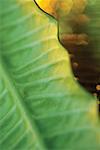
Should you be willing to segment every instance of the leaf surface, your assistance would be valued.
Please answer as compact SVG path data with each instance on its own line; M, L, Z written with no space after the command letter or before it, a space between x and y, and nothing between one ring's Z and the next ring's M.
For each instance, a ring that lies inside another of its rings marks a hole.
M57 36L57 23L50 17L39 10L35 3L30 0L0 0L1 5L0 14L1 19L0 26L0 43L1 47L0 52L0 149L5 150L15 150L19 149L23 150L43 150L50 149L54 150L58 149L69 150L75 149L82 150L88 150L93 149L99 150L100 146L100 137L99 120L97 114L97 106L95 98L90 95L79 86L76 82L70 68L70 64L69 60L68 55L63 47L59 43Z

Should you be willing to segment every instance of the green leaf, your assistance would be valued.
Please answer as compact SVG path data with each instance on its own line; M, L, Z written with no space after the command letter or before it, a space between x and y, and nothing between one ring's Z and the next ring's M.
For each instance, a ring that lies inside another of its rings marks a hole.
M71 70L68 55L63 47L59 43L57 36L57 23L50 17L39 10L35 3L30 0L0 0L1 5L0 12L0 43L1 47L0 52L0 150L45 150L49 149L56 150L64 149L62 150L83 150L88 150L93 149L99 150L100 146L100 128L98 116L97 111L97 106L95 98L90 95L79 86L75 80Z

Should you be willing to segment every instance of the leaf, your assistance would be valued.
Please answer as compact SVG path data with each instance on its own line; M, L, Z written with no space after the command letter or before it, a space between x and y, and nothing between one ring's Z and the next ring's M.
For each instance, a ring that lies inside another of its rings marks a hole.
M0 43L1 47L0 54L0 149L5 150L24 150L34 150L38 149L41 150L50 149L55 150L62 149L64 150L69 149L88 150L93 149L99 150L100 146L100 136L99 121L97 113L96 100L79 86L76 82L70 68L70 64L69 60L68 55L63 47L59 43L57 36L57 23L50 17L39 10L35 4L35 3L30 0L3 0L5 1L0 0L1 4L0 15L1 19L0 26L0 34L1 32Z
M47 3L44 2L44 0L36 0L37 4L46 12L50 14L58 20L59 36L60 41L70 54L71 64L74 74L78 79L78 82L83 86L90 92L93 93L97 93L98 97L100 97L100 93L98 89L98 86L100 86L100 54L99 56L100 51L99 38L100 33L99 32L100 24L100 20L98 19L100 16L99 9L100 11L100 1L98 0L93 1L91 0L47 0Z

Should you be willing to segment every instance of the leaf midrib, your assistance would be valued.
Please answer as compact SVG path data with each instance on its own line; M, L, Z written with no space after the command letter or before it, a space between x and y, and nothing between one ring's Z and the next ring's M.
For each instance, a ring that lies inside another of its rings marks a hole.
M21 113L22 114L23 114L24 121L25 119L28 124L30 129L31 133L32 131L33 138L35 133L35 136L41 148L41 150L47 150L47 148L45 146L44 142L41 137L41 135L37 127L34 119L32 118L31 117L29 110L27 109L24 102L23 103L23 99L22 97L19 93L13 82L13 79L11 78L11 74L8 70L4 61L2 58L2 56L0 56L0 71L2 78L6 84L6 86L8 90L12 95L13 99L15 102L15 103L19 109Z

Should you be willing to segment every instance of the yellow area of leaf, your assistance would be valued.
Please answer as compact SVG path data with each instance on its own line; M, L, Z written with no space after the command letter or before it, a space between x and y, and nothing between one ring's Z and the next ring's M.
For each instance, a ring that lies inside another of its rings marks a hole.
M45 0L47 1L43 0L36 0L36 1L40 8L44 10L46 12L54 16L55 17L61 16L61 14L68 13L70 10L72 6L72 2L74 1L70 0L66 0L68 1L64 0Z
M35 0L37 4L38 4L40 8L44 10L46 12L52 15L57 18L58 17L66 16L66 14L67 14L72 10L75 12L83 12L86 5L87 0Z
M45 0L47 1L43 0L36 0L36 2L39 6L39 7L45 11L46 12L52 15L53 14L55 13L55 9L57 2L57 0Z

